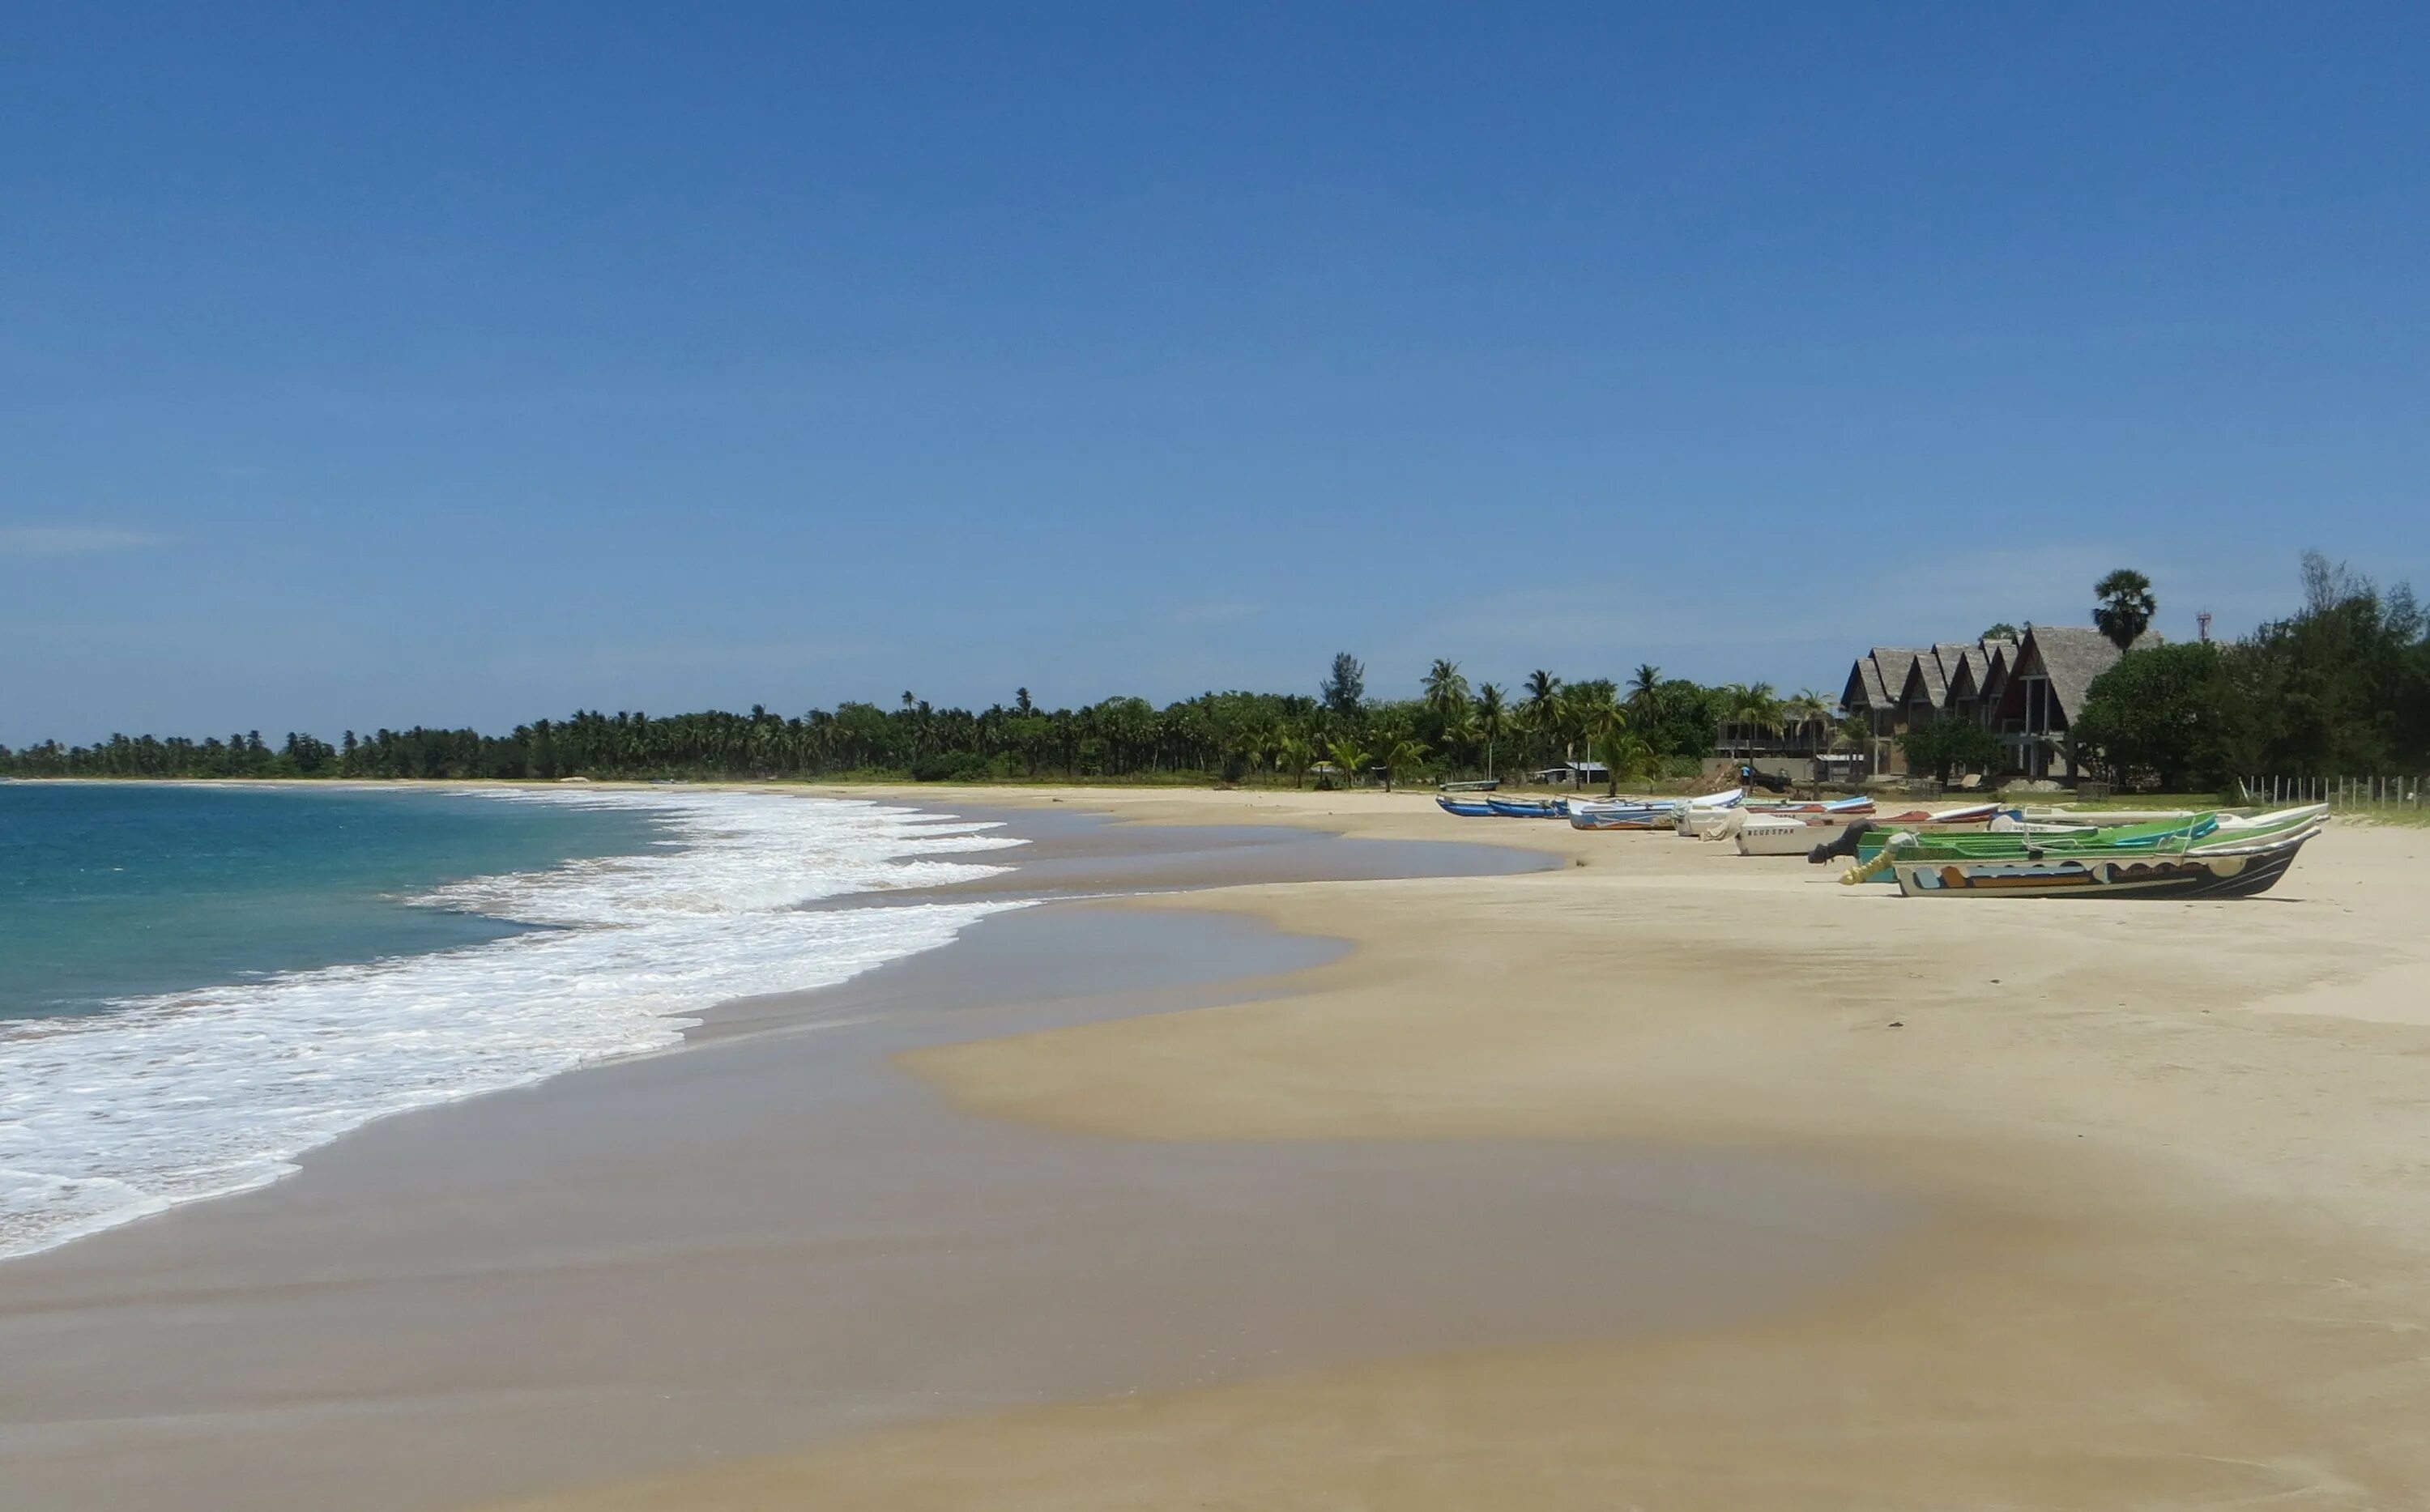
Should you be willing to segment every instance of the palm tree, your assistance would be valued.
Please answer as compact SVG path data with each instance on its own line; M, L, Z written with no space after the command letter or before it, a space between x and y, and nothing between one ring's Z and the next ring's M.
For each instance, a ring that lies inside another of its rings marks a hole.
M1627 700L1632 706L1640 708L1653 698L1662 679L1660 668L1641 662L1631 676Z
M1562 686L1560 679L1545 670L1538 669L1530 673L1525 682L1526 694L1521 712L1525 724L1538 738L1540 756L1547 742L1555 738L1559 726L1558 696Z
M2122 652L2130 649L2148 627L2157 609L2150 578L2133 569L2120 569L2108 573L2094 586L2099 604L2092 612L2096 626Z
M1446 727L1443 733L1444 747L1443 754L1447 760L1456 764L1463 754L1472 757L1486 747L1482 720L1473 704L1456 723Z
M1643 739L1630 732L1623 722L1608 725L1597 742L1597 756L1606 765L1610 778L1609 792L1616 794L1620 780L1652 771L1656 760L1652 748Z
M1486 683L1478 689L1474 717L1478 734L1486 749L1485 773L1490 778L1495 776L1494 745L1506 730L1506 706L1505 692L1497 684Z
M1386 789L1390 791L1394 781L1420 766L1427 755L1427 746L1414 739L1403 739L1389 746L1382 758L1386 773Z
M1327 741L1328 757L1346 778L1354 778L1364 774L1373 759L1353 736L1335 736Z
M1458 663L1437 657L1423 680L1423 700L1429 709L1448 724L1456 721L1470 700L1469 681L1460 673Z
M1726 702L1724 719L1729 723L1765 733L1777 734L1783 725L1783 705L1769 683L1758 683L1754 685L1729 685L1723 690Z
M1830 704L1818 690L1806 687L1785 704L1784 712L1801 733L1810 728L1821 726L1827 719Z
M1620 742L1629 738L1630 723L1626 708L1616 701L1606 700L1598 706L1577 709L1574 713L1578 726L1590 747L1606 764L1608 795L1616 795L1621 770L1606 752L1620 749Z
M1273 744L1274 759L1278 767L1289 770L1293 775L1295 788L1303 786L1306 773L1313 754L1311 742L1295 733L1284 732L1277 736Z

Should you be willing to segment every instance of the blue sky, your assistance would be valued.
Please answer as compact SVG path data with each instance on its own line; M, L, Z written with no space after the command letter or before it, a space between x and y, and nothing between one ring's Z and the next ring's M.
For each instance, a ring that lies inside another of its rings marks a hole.
M1436 655L1487 676L1621 674L1633 665L1834 691L1862 646L1968 636L1993 620L2084 621L2093 577L2126 563L2154 575L2172 635L2207 606L2231 631L2292 606L2297 553L2313 545L2386 579L2430 579L2430 10L2406 7L626 7L62 8L13 17L0 75L0 739L516 721L582 707L804 706L913 690L940 703L1315 686L1335 649L1365 656L1373 692L1406 692Z

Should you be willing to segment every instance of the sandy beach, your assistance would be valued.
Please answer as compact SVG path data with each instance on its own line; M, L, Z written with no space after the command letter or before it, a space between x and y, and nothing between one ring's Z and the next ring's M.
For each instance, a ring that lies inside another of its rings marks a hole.
M1674 839L1443 817L1424 794L922 789L897 797L1034 825L1031 855L990 887L1037 899L938 950L824 992L728 1005L679 1051L375 1124L308 1157L296 1177L0 1267L0 1504L52 1508L1480 1507L1885 1508L2411 1506L2430 1497L2430 1122L2427 1118L2430 832L2333 828L2268 898L2246 903L1911 902L1805 865Z

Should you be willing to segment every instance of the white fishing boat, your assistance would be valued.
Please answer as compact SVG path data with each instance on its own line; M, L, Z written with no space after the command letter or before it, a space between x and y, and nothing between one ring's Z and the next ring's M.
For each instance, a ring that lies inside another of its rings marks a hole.
M1877 819L1870 813L1822 811L1746 814L1733 833L1739 855L1810 857L1817 848L1834 846L1855 823L1888 824L1927 832L1984 828L2001 813L1994 802L1931 812L1916 811Z

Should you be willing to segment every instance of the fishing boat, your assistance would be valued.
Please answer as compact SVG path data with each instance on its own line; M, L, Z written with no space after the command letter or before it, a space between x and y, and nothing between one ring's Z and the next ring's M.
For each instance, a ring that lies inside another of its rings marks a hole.
M1440 795L1436 801L1445 812L1463 817L1492 817L1493 811L1488 801L1481 796L1473 799L1457 798L1448 795Z
M1679 834L1689 837L1700 837L1721 824L1729 813L1743 806L1747 797L1742 789L1732 789L1689 799L1674 808L1673 823Z
M1748 813L1731 835L1741 856L1795 856L1816 861L1819 854L1839 845L1851 829L1859 824L1883 824L1929 832L1947 830L1978 830L1994 820L2001 811L1995 802L1937 811L1914 810L1875 822L1870 812Z
M1705 802L1703 806L1689 806L1678 815L1676 828L1683 837L1710 839L1729 839L1739 834L1739 823L1730 817L1734 814L1825 819L1844 823L1850 819L1872 816L1876 806L1872 797L1857 795L1834 800L1770 801L1746 799L1742 793L1710 795L1712 800L1732 800L1727 802Z
M1985 895L2220 898L2251 896L2266 890L2282 877L2302 847L2325 826L2327 805L2309 805L2256 816L2205 812L2178 822L2159 822L2096 829L2089 836L2020 832L1978 835L1893 833L1871 867L1890 873L1906 896ZM1859 867L1842 880L1858 881Z
M1735 839L1745 822L1758 817L1785 819L1842 827L1855 819L1871 817L1876 809L1872 798L1859 795L1826 801L1780 802L1748 801L1728 807L1689 811L1681 815L1678 827L1681 835L1708 839Z
M1568 817L1569 805L1567 800L1560 798L1533 799L1529 798L1506 798L1494 793L1487 799L1490 813L1500 817L1554 819Z
M1680 802L1674 799L1574 800L1570 806L1569 819L1573 828L1592 830L1650 830L1671 827Z

